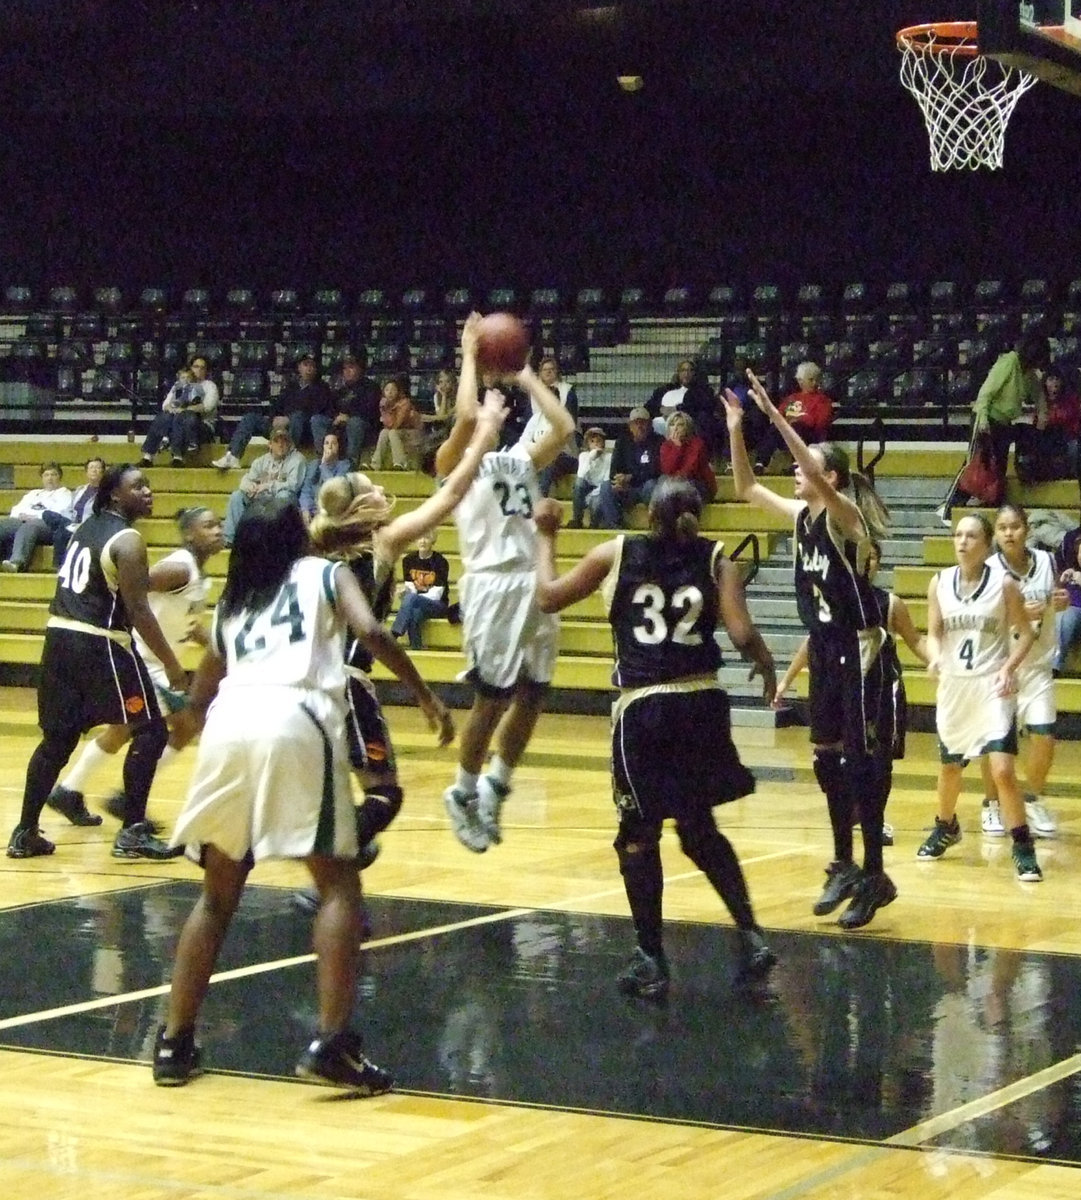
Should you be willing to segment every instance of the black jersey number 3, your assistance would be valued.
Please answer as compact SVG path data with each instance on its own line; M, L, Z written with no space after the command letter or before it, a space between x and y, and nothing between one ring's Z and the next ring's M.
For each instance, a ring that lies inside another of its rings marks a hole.
M670 596L656 583L645 583L636 588L631 599L632 604L640 609L640 619L633 628L635 640L644 645L656 645L669 640L678 645L700 645L703 639L696 626L702 611L703 597L700 589L692 585L679 586Z

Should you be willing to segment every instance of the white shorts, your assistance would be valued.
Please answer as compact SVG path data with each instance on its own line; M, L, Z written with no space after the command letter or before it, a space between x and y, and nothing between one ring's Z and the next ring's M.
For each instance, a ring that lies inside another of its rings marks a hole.
M511 691L522 678L546 685L552 679L558 652L559 621L555 614L543 614L536 605L536 576L534 571L466 573L458 586L463 630L463 648L468 666L460 677L495 691Z
M1051 665L1028 668L1024 666L1017 672L1017 724L1020 729L1029 729L1041 733L1053 733L1057 715L1057 707Z
M990 749L1016 753L1016 696L1000 697L995 694L996 673L984 673L972 677L944 676L939 679L936 702L936 727L944 758L968 760L979 757Z
M187 845L189 855L197 859L202 844L211 844L238 863L250 853L256 861L266 858L302 859L314 854L351 860L357 856L356 826L344 725L344 698L333 698L325 692L273 687L258 690L239 688L221 693L210 707L186 801L173 832L172 845Z

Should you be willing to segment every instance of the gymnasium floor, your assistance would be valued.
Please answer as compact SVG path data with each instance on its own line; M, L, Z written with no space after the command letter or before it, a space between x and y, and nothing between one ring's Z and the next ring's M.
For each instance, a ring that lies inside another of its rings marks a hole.
M760 917L781 960L768 989L750 995L733 987L734 935L726 913L668 834L665 839L667 943L675 981L667 1007L623 1000L612 985L634 942L613 854L603 719L546 716L507 810L507 842L483 856L468 855L447 831L438 796L453 768L410 710L392 710L408 798L365 882L375 932L366 952L356 1018L374 1058L393 1070L399 1087L389 1097L349 1103L292 1079L292 1066L314 1023L310 922L289 900L303 873L286 864L257 869L214 979L200 1031L210 1074L181 1090L154 1089L147 1066L179 928L199 888L193 865L114 862L107 854L113 828L73 829L46 815L57 855L0 867L0 1119L0 1185L7 1196L182 1196L603 1197L635 1191L766 1197L1077 1195L1081 1157L1081 948L1077 886L1080 755L1072 742L1061 747L1051 802L1063 822L1059 839L1039 844L1046 882L1023 886L1013 877L1007 845L979 837L974 780L961 800L966 839L938 863L916 862L915 850L932 815L933 749L928 735L915 735L890 808L898 839L886 862L902 894L864 933L847 935L810 913L829 848L820 798L807 770L806 730L738 731L742 753L760 776L757 795L717 811L743 860ZM0 692L0 793L13 819L34 734L32 692ZM151 811L168 822L184 794L184 759L161 773Z

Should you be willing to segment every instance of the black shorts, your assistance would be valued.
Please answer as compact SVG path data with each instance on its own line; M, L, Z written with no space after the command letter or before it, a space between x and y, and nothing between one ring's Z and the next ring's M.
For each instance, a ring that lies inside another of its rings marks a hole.
M348 735L350 764L354 769L376 775L391 776L396 775L396 763L388 726L370 680L349 674L347 684L348 713L346 722Z
M682 819L753 793L756 785L754 777L741 762L731 737L730 706L727 693L716 687L692 692L651 694L632 701L612 725L613 794L617 808L651 822L672 818Z
M885 748L893 755L897 722L894 672L890 670L885 656L880 651L866 667L861 663L860 640L855 631L826 637L811 635L809 646L809 674L810 739L816 745L840 744L847 755L874 754Z
M156 692L145 665L134 647L128 648L111 638L62 628L46 628L38 697L38 721L44 733L85 732L97 726L117 724L136 725L161 718Z

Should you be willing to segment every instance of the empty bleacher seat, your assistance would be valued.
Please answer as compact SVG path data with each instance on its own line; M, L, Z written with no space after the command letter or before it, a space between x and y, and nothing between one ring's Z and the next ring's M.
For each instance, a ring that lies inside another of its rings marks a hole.
M629 323L627 317L620 313L608 313L598 315L590 320L587 333L589 345L596 347L613 347L627 340L629 333Z
M685 315L692 311L695 299L691 286L685 285L667 287L662 297L662 312L667 316L676 317Z
M469 287L449 287L443 294L443 308L452 318L459 319L465 316L475 307L473 292Z
M113 367L101 366L94 368L91 389L92 394L95 399L106 402L130 400L130 388L126 377L123 372Z
M732 284L718 284L710 288L707 294L705 307L707 315L718 316L741 314L747 310L741 289Z
M314 339L298 339L283 342L278 360L279 369L292 370L303 357L313 357L318 364L321 360L321 343Z
M582 371L588 370L589 365L588 350L585 346L575 343L567 343L556 346L556 357L561 374L572 375Z
M972 369L965 367L960 367L950 371L947 384L947 403L951 407L969 406L975 400L981 378Z
M733 352L735 357L741 359L760 376L767 371L775 370L775 364L766 341L758 339L753 339L735 344Z
M883 306L886 313L891 314L910 311L919 306L919 293L915 285L906 281L894 281L887 285L884 296Z
M897 403L905 405L919 405L933 402L937 397L939 389L937 385L941 375L923 368L913 368L896 376L893 381L893 398Z
M973 305L979 311L1001 307L1010 301L1006 283L1001 279L985 279L977 282L973 289Z
M181 308L190 315L196 316L208 313L211 305L211 295L209 289L202 287L190 287L183 292L181 298Z
M723 337L711 337L700 346L695 357L699 365L708 375L727 375L732 367L732 343Z
M501 286L490 289L486 295L484 309L489 312L514 311L518 308L518 295L515 287Z
M131 372L134 368L138 356L136 344L131 341L114 339L107 344L104 354L104 365L122 371Z
M751 300L753 309L756 314L776 314L780 312L782 307L782 291L778 284L760 284L753 287Z
M398 342L376 343L370 346L368 356L370 369L375 375L384 377L388 375L408 369L410 364L408 347L404 343Z
M253 368L265 371L273 367L275 360L275 347L269 340L245 340L236 343L232 357L232 364L235 369Z
M59 315L51 313L33 313L27 316L25 326L25 337L50 343L55 343L60 337L62 333L62 323Z
M885 319L883 314L876 310L872 309L865 311L861 310L846 312L843 318L844 322L845 336L867 342L874 340L885 330Z
M802 314L821 313L830 307L830 297L827 287L820 283L806 283L798 286L796 293L795 306L798 313Z
M34 340L20 339L12 344L5 361L5 377L20 382L42 385L52 382L53 373L48 360L47 349L44 343Z
M930 320L921 312L914 309L887 314L883 322L881 337L902 338L911 342L926 336L935 326L936 321L942 324L944 329L948 327L950 318L961 315L959 310L955 313L940 313Z
M64 313L72 313L76 311L79 305L79 300L77 290L69 285L51 287L47 294L47 305L51 310Z
M608 312L610 308L610 303L606 289L595 286L587 286L579 289L575 298L575 310L588 318L592 318Z
M6 312L18 313L30 310L34 302L33 290L29 287L24 285L8 285L4 288L3 297L3 307Z
M974 336L960 339L958 343L958 364L974 371L986 372L994 360L998 352L997 347L987 338Z
M227 346L220 341L208 340L199 340L194 347L194 354L205 359L211 373L218 371L229 362L229 352Z
M891 394L888 374L876 368L866 368L851 375L848 384L848 401L854 408L871 408L884 402Z
M165 312L168 306L168 293L163 287L149 286L142 289L139 295L138 304L140 308L149 313L156 314L161 314Z
M862 340L851 338L844 338L826 345L823 354L823 367L838 375L853 373L867 365L867 346Z
M116 286L99 286L94 289L92 295L93 306L95 310L105 315L113 315L119 313L124 305L124 298L122 290Z
M157 368L141 367L136 370L134 377L134 390L139 399L147 402L156 401L163 395L162 380L161 372Z
M843 334L843 324L833 312L826 311L804 313L798 317L798 334L804 340L822 345L836 339Z
M841 313L855 313L864 312L874 304L874 293L871 285L864 281L855 281L843 285L840 303Z
M897 372L908 368L912 361L911 343L898 338L888 338L874 341L868 345L868 359L871 367L890 372Z
M246 366L235 370L232 375L226 399L248 406L259 404L266 400L269 394L268 376L265 371L255 366Z
M381 288L369 287L358 292L355 303L356 312L362 317L375 318L388 311L388 299L385 291Z
M251 288L241 287L236 287L228 290L225 297L225 306L231 312L239 316L254 312L258 304L255 291Z
M417 346L411 357L411 364L412 370L422 372L436 372L441 369L453 366L455 358L454 349L442 340L434 342L425 342Z
M187 348L185 344L174 341L157 342L151 339L142 344L140 356L141 365L147 368L159 370L166 374L175 373L183 363L187 362Z
M1001 346L1012 344L1016 339L1020 331L1020 317L1018 312L1004 308L977 314L975 325L976 333Z
M280 317L286 317L301 312L301 297L298 289L289 287L283 287L272 290L270 294L270 309ZM316 296L322 294L317 292Z
M1055 289L1049 280L1041 278L1029 278L1022 281L1019 291L1019 301L1023 309L1035 309L1050 310L1056 302Z
M554 287L538 287L531 292L529 302L529 311L533 314L544 318L554 316L563 309L563 298L560 290Z
M400 303L401 311L411 318L415 318L419 314L424 313L429 307L429 294L426 288L414 285L403 292Z
M920 339L912 344L912 362L915 367L943 370L947 370L957 365L957 341L951 337L937 337Z
M440 343L446 345L454 345L457 339L454 325L444 316L424 315L413 318L408 334L409 339L413 344L430 343Z
M791 341L781 345L779 351L779 360L782 371L791 372L801 363L810 360L821 362L823 352L821 347L813 347L808 341Z
M105 318L101 313L82 313L72 318L69 333L72 338L94 342L104 339L106 333Z
M618 306L619 310L629 318L644 315L650 307L650 301L648 293L645 288L635 285L630 285L623 288L620 293Z
M757 326L751 313L744 311L733 311L721 314L717 318L718 333L730 341L736 342L740 341L751 340L756 336Z

